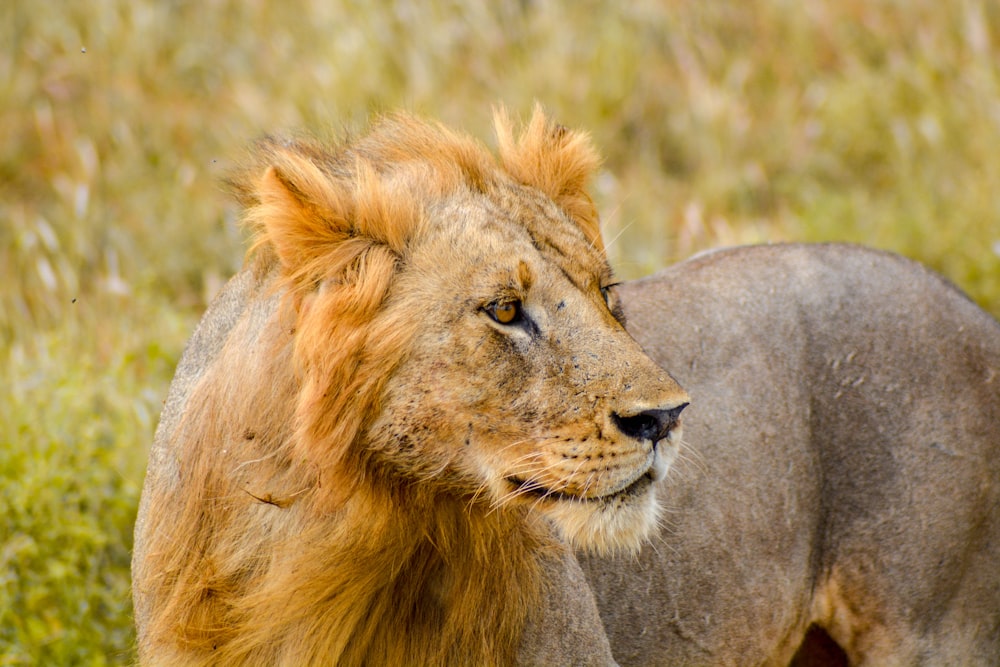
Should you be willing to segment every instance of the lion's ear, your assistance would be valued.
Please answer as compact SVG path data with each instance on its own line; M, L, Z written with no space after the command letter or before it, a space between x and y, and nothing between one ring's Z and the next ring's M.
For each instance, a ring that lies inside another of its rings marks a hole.
M343 158L337 165L324 169L321 165L332 164L332 156L317 153L308 146L290 146L265 148L263 173L250 184L250 204L245 220L258 233L254 248L272 246L287 275L294 273L306 280L316 281L339 276L360 255L377 246L391 254L400 255L420 220L419 212L408 193L383 182L368 163L356 157Z
M251 186L255 204L247 210L247 223L254 228L257 236L254 248L270 245L277 256L286 275L294 273L301 277L316 280L323 276L325 259L331 249L348 238L350 231L351 204L349 194L307 157L290 150L276 150L268 156L268 165Z
M519 182L538 189L549 197L576 221L594 246L603 250L598 214L586 187L600 165L601 160L587 133L568 129L554 123L548 119L540 106L536 105L531 119L518 137L514 137L512 124L505 109L501 107L494 111L494 123L502 166Z

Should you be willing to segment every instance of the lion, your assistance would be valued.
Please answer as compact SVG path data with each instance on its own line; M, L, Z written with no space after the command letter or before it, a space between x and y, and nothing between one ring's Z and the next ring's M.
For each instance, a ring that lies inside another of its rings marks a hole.
M495 114L497 152L456 131L402 112L382 117L364 134L332 144L306 139L261 141L249 166L233 180L254 237L246 265L213 302L183 354L156 432L136 525L133 586L140 661L150 664L516 664L803 665L826 659L854 665L995 664L1000 651L1000 392L1000 326L942 279L909 260L852 246L766 246L708 253L642 281L619 284L610 271L588 185L601 160L586 133L557 126L540 109L519 129L502 109Z
M584 186L599 161L585 135L559 128L539 113L516 139L511 123L498 116L499 161L474 140L403 114L386 118L363 137L333 148L306 141L266 141L237 187L248 207L246 221L256 233L248 268L229 285L200 326L181 362L156 435L138 524L134 579L141 658L163 664L485 664L514 662L525 630L547 586L545 571L565 568L570 546L606 553L635 549L657 526L656 488L678 451L685 391L626 334L612 288L614 281L601 244L597 214Z

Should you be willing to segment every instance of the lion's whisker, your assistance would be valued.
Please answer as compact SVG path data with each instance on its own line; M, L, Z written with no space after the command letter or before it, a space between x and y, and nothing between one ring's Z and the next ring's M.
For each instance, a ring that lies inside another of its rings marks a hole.
M611 249L626 231L634 225L636 221L632 219L632 221L625 223L610 240L605 240L604 245L605 249ZM620 207L620 205L613 209L615 213Z

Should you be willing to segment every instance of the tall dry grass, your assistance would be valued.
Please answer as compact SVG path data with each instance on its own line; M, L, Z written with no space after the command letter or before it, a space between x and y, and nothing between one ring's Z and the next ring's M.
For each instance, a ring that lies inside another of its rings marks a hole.
M1000 313L1000 5L984 0L755 0L703 3L674 0L467 3L456 0L292 0L42 3L14 0L0 6L0 484L0 664L110 664L132 659L127 572L131 525L149 439L173 364L206 299L241 262L242 240L233 207L220 192L219 180L249 141L263 133L310 128L325 134L361 124L374 111L405 106L487 137L491 105L500 101L522 114L538 99L565 124L589 128L608 159L594 187L618 271L631 278L713 245L776 240L851 240L900 251L941 269L993 313Z

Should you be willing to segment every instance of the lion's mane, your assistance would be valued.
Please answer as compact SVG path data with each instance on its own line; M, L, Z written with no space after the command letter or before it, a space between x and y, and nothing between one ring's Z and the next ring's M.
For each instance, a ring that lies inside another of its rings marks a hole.
M552 125L539 111L518 135L504 112L496 115L498 158L474 140L406 115L386 116L365 135L331 147L307 140L261 142L250 165L233 180L255 238L249 257L251 286L272 296L252 301L231 331L214 364L191 387L186 405L159 456L172 458L162 479L148 481L144 572L149 573L135 595L144 603L143 657L155 663L212 664L482 664L511 661L540 585L538 554L558 547L538 520L525 511L500 512L447 500L414 469L412 479L384 472L385 443L366 442L366 429L379 413L385 383L407 351L419 318L412 308L384 308L410 241L425 230L426 201L458 188L485 188L498 173L543 191L577 222L596 247L601 248L596 212L583 187L599 162L585 135Z

